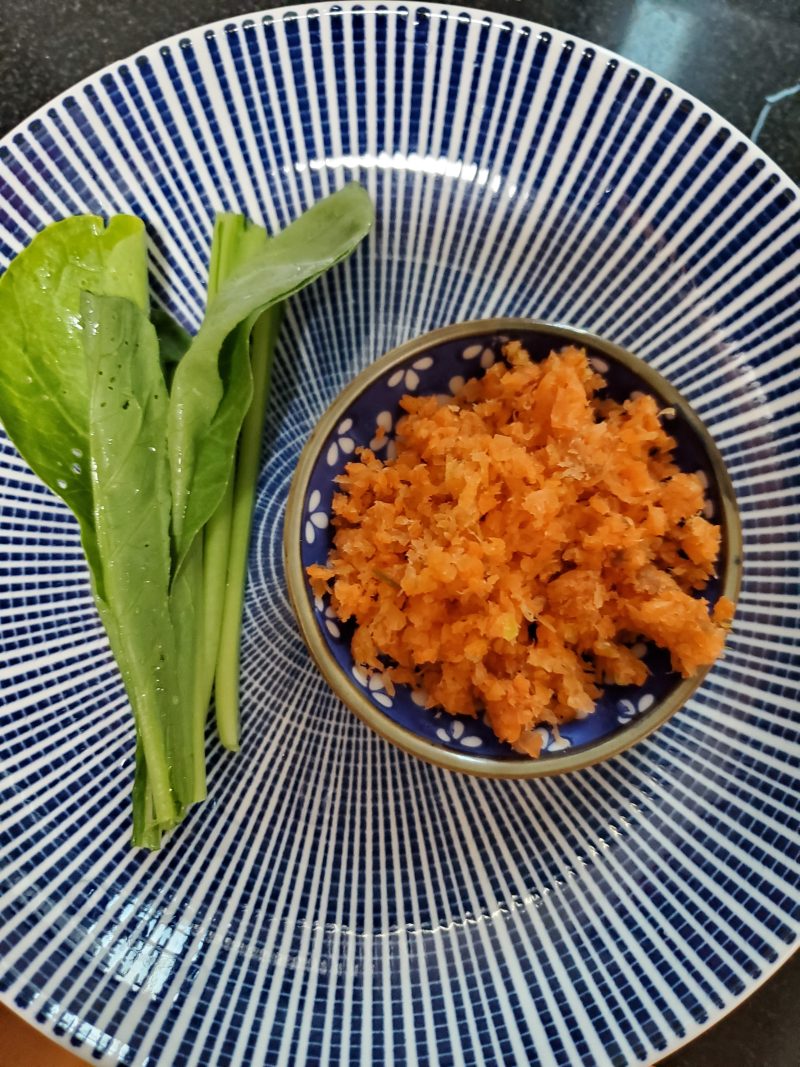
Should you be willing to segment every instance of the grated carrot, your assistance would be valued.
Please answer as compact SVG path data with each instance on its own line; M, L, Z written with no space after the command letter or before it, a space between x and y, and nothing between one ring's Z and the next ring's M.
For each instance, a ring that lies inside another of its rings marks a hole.
M720 529L701 515L706 496L699 476L679 470L672 457L676 442L663 428L655 399L640 394L621 404L597 396L604 383L581 349L569 347L536 364L516 341L504 347L505 363L497 363L483 378L468 380L453 398L404 396L394 459L383 462L365 448L339 478L333 504L335 535L327 565L307 568L315 594L329 593L338 619L356 621L351 651L359 665L382 672L391 682L421 688L427 705L474 716L483 708L497 737L534 756L540 751L536 725L562 723L592 712L605 684L643 684L648 670L632 648L643 639L669 650L673 668L687 677L720 655L734 605L722 597L710 615L707 600L694 596L712 577L720 546Z

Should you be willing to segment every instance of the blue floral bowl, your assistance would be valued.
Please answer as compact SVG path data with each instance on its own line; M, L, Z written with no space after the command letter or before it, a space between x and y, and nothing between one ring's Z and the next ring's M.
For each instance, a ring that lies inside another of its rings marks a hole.
M677 442L676 459L681 469L699 472L707 485L706 512L722 527L722 546L718 573L703 593L712 604L722 595L737 599L741 567L741 531L732 485L710 434L682 396L646 363L615 345L582 330L524 319L494 319L468 322L440 329L392 350L358 375L325 412L300 457L288 502L284 546L289 593L305 642L326 680L342 701L373 730L405 750L438 765L479 775L499 777L534 777L580 768L625 750L667 720L701 684L706 669L685 680L671 670L668 654L651 646L635 646L650 671L645 686L608 686L592 714L557 728L539 727L543 751L538 759L525 758L497 738L484 720L425 708L411 687L399 686L391 696L377 673L369 676L354 662L350 649L353 628L338 621L326 600L313 595L304 571L309 565L326 561L332 542L331 510L337 477L359 448L368 446L381 457L390 452L403 394L450 394L502 358L501 347L509 339L519 339L535 360L571 342L585 348L595 368L606 377L608 395L621 401L638 391L654 394L661 406L674 409L670 429Z

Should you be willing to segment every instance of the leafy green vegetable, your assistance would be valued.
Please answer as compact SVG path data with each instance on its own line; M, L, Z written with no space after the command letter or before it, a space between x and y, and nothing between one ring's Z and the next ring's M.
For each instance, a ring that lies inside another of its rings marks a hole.
M171 577L171 496L166 436L168 397L161 367L156 332L145 314L128 299L83 293L81 309L89 393L89 444L96 539L101 562L106 610L113 618L114 651L127 667L129 691L152 793L155 822L168 826L192 799L192 736L185 726L185 717L174 713L181 700L176 672L176 645L169 605Z
M172 388L169 418L173 506L173 526L178 566L195 537L214 512L223 497L232 466L236 441L252 392L239 386L238 367L229 372L227 389L220 366L220 355L229 334L243 321L295 293L347 255L367 233L374 217L371 202L363 187L351 184L316 204L274 237L221 287L209 304L202 326L176 370Z
M275 305L259 318L252 335L253 400L244 421L239 444L235 480L231 497L232 513L222 623L216 667L215 698L217 728L222 744L233 751L239 747L239 649L251 527L260 463L260 453L273 357L282 315L281 305Z
M197 711L206 711L211 697L220 638L226 585L233 499L233 476L231 472L223 498L202 531L203 547L203 630L197 667L198 685L196 693ZM208 296L209 303L215 298L221 285L263 247L267 240L266 231L238 214L227 213L217 217L213 233L209 269ZM250 316L236 327L226 340L220 362L224 381L229 378L232 365L237 371L242 385L251 389L250 356L250 334L254 316ZM224 402L229 410L237 410L242 399L227 389Z
M91 484L88 466L88 398L81 316L81 292L87 288L99 294L127 296L145 311L148 305L145 229L140 219L127 216L114 216L107 226L96 216L79 216L48 225L10 265L0 280L0 414L7 433L36 474L69 505L79 521L84 549L93 574L99 576L100 566L95 542Z
M223 613L228 577L228 562L233 509L235 475L231 469L224 496L204 527L203 655L198 664L200 683L197 696L199 704L207 708L213 687L223 621ZM264 247L268 239L264 229L235 214L225 214L217 217L212 241L209 271L208 302L213 301L222 285ZM226 339L220 362L223 382L231 378L231 368L239 376L240 384L252 388L252 375L250 371L250 334L258 317L256 312L239 324ZM222 402L229 412L239 412L243 397L227 388ZM220 728L218 706L217 719L221 740L226 747L239 747L229 743L229 735Z
M194 341L165 311L149 308L144 225L138 219L118 215L106 227L98 217L76 217L48 226L0 277L0 418L19 450L38 475L67 502L78 519L97 605L134 711L137 739L133 799L133 843L158 848L162 833L182 820L190 804L205 797L205 722L215 670L218 674L218 731L225 746L238 747L238 651L248 547L270 368L280 316L279 302L350 252L372 224L372 208L365 191L352 185L323 201L274 238L239 215L221 216L216 223L206 316Z

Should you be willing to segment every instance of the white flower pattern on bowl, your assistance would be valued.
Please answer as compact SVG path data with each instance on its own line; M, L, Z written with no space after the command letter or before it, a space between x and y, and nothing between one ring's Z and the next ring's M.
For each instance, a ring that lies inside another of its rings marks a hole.
M471 748L479 748L483 743L479 736L466 732L464 721L459 718L453 718L448 722L446 726L439 726L436 730L436 735L438 739L446 743L456 743L464 747Z
M376 423L375 434L371 440L369 446L372 451L377 453L387 446L391 441L390 434L393 428L393 417L391 411L385 410L380 412L376 418ZM383 435L378 434L382 429Z
M469 361L479 359L480 365L483 369L487 369L495 363L497 358L494 351L491 347L480 344L473 344L464 349L461 354L464 360Z
M457 744L466 748L475 749L482 747L484 743L480 736L467 732L463 718L447 716L441 710L433 711L433 720L446 719L446 725L437 726L436 736L441 742ZM386 678L378 671L369 671L355 664L352 668L352 675L359 685L366 690L370 697L386 709L394 707L394 700L386 691ZM424 708L426 700L424 692L420 689L411 689L410 698L417 707ZM315 603L319 609L322 602L315 598Z
M347 455L351 455L354 451L356 446L355 441L349 434L353 427L353 418L347 418L340 423L337 429L337 439L332 442L328 449L326 456L327 462L330 467L336 467L340 453Z
M538 735L542 743L541 752L559 752L571 747L571 742L566 738L561 735L557 725L547 726L542 725L535 728L534 733Z
M387 379L387 384L390 388L394 388L402 383L404 387L407 391L413 391L419 386L420 378L418 372L429 369L433 364L433 359L429 356L424 356L413 362L410 368L397 370Z
M372 699L385 708L392 708L394 703L393 699L386 691L386 678L378 671L368 672L356 664L352 669L353 677L368 693Z
M306 521L304 530L306 542L310 545L314 543L318 531L325 530L329 524L329 517L327 512L320 510L321 496L319 490L313 490L309 496L307 511L308 517Z
M325 609L324 616L325 626L332 637L337 639L341 637L341 631L333 609L330 605Z
M632 721L637 715L641 715L651 707L655 701L655 696L651 693L645 693L638 698L636 702L626 699L620 701L617 722L621 725L625 725Z

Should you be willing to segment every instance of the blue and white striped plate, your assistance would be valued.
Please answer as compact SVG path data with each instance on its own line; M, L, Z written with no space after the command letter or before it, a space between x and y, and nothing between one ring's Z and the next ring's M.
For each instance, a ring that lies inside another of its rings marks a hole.
M448 7L365 3L304 7L191 32L93 77L44 109L0 145L0 266L51 219L77 212L135 211L150 224L155 292L191 327L199 322L212 217L218 209L242 210L274 228L350 177L364 182L378 205L376 229L354 257L291 303L281 336L254 536L243 652L243 751L232 757L209 738L209 798L154 856L128 848L133 729L120 681L92 606L75 523L4 441L0 444L0 757L2 761L2 999L88 1058L163 1066L321 1063L648 1065L730 1010L790 954L798 932L798 677L800 462L800 227L796 189L755 147L681 91L592 46L536 26ZM288 606L279 548L286 490L302 443L333 394L370 359L412 336L449 322L498 314L566 321L606 336L649 360L686 395L713 431L737 486L747 547L743 594L727 653L686 708L643 744L604 765L554 780L520 783L462 778L412 760L371 734L333 698L306 656Z

